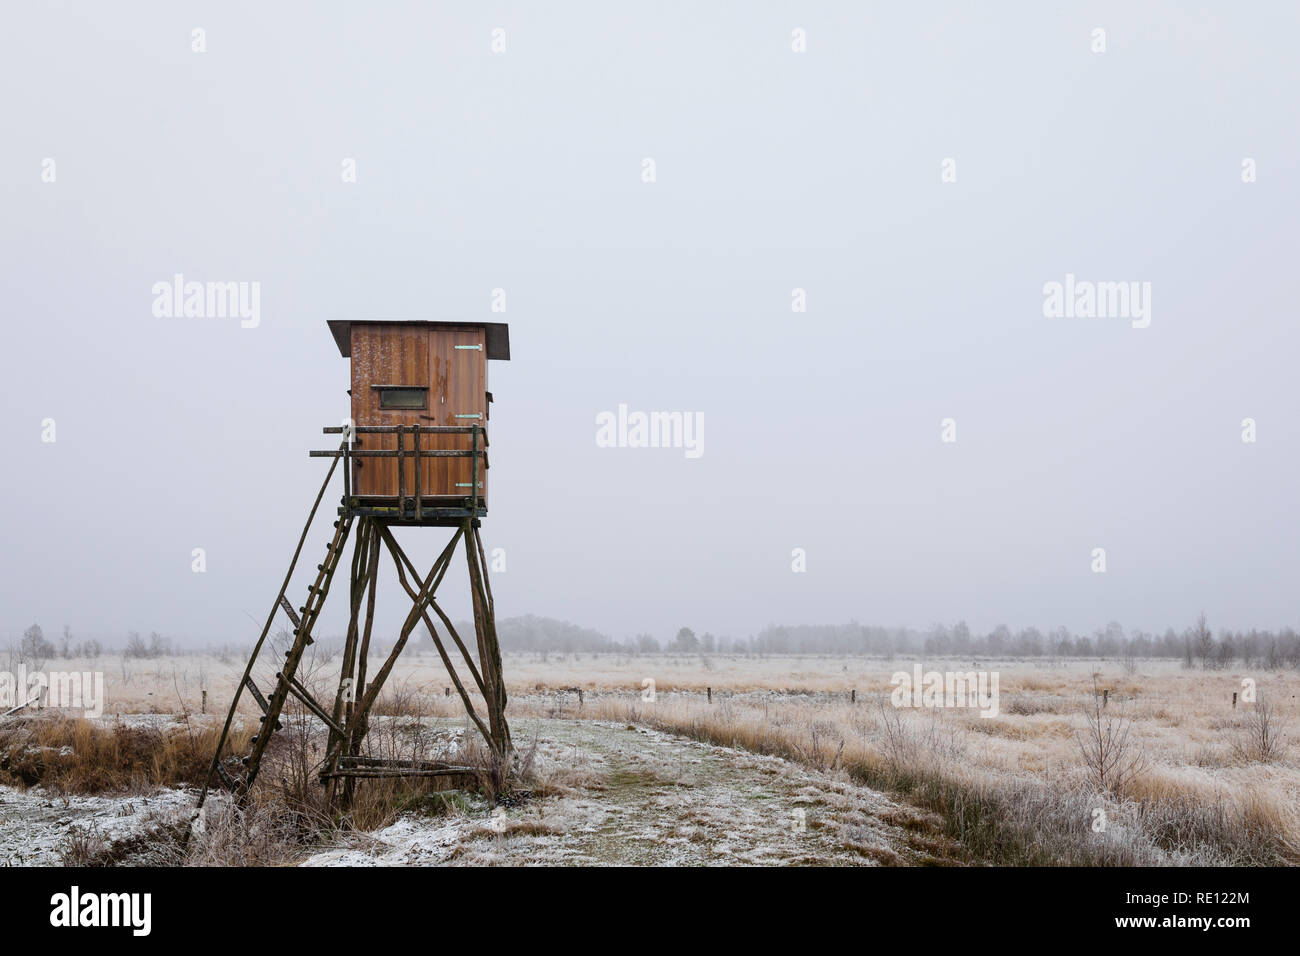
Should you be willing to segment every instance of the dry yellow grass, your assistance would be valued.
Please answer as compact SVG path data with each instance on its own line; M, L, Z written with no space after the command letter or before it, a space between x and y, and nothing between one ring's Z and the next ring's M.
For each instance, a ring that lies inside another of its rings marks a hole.
M0 782L23 787L38 784L56 792L97 793L145 792L157 787L199 786L207 771L219 737L219 728L211 723L200 726L180 718L163 724L139 724L93 721L50 713L7 720L0 728ZM247 748L249 731L239 726L229 740L228 747Z

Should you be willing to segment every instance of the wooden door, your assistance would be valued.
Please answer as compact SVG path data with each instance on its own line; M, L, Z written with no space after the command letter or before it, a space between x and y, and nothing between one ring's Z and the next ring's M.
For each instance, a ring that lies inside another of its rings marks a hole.
M430 392L429 407L422 419L426 425L448 426L486 425L486 373L485 332L481 329L434 329L428 331L428 351ZM430 458L434 494L465 496L471 494L472 458ZM432 448L471 450L472 438L468 433L428 436ZM479 464L479 495L484 496L486 492L485 469Z

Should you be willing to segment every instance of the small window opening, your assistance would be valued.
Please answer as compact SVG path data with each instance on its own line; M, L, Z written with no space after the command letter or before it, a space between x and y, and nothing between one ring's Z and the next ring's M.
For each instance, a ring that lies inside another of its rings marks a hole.
M427 408L427 387L383 386L379 388L379 405L380 409L402 410Z

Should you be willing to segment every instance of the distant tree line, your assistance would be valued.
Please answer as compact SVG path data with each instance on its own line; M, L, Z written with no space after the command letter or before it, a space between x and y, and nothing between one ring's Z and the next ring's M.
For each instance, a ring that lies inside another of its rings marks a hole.
M99 641L93 639L82 641L75 639L69 626L64 625L61 637L54 639L48 638L39 624L34 624L25 630L18 645L17 652L22 661L35 662L56 658L71 659L69 658L98 657L104 651Z
M1300 636L1294 629L1211 632L1204 614L1182 632L1169 628L1159 635L1138 630L1128 634L1117 621L1090 633L1074 633L1063 627L1044 632L1032 627L1013 632L1003 624L984 634L974 634L963 620L952 626L937 624L925 630L864 625L855 622L833 625L772 625L747 638L732 638L682 627L669 639L663 641L646 632L619 641L600 631L552 618L529 615L499 620L497 633L504 651L542 654L613 653L634 655L668 653L699 655L749 655L890 656L902 654L938 657L1057 658L1114 658L1129 662L1142 658L1178 659L1186 668L1217 669L1236 665L1267 668L1300 667ZM39 625L26 629L16 649L11 643L9 654L29 663L64 658L94 658L109 652L96 640L76 641L66 625L59 640L48 639ZM129 631L119 654L127 659L153 659L185 652L155 631L146 638ZM246 653L230 644L211 651L224 659ZM472 634L473 625L462 621L457 627Z
M48 660L67 659L98 658L107 651L102 643L97 639L78 640L74 637L69 626L65 625L60 638L52 639L47 637L39 624L34 624L25 630L16 648L10 645L10 655L26 663L38 665ZM121 655L128 658L156 658L176 653L171 640L155 632L151 633L146 641L139 633L133 631L128 633Z
M963 620L952 626L937 624L924 630L863 625L854 621L838 625L773 625L748 638L717 637L682 626L670 640L662 641L645 632L624 641L565 622L532 616L502 620L497 627L503 650L551 653L601 653L652 654L656 653L769 655L880 656L919 654L938 657L1095 658L1163 658L1180 660L1185 667L1215 669L1240 664L1270 668L1300 667L1300 636L1294 629L1211 632L1202 613L1194 624L1179 632L1171 628L1158 635L1138 630L1128 634L1117 621L1090 633L1075 633L1062 626L1046 632L1031 627L1013 632L1003 624L984 634L974 634Z
M618 649L608 636L598 631L586 628L560 620L532 615L502 619L497 624L498 638L503 650L560 653L593 652L607 652ZM459 630L473 634L473 624L457 624Z
M1170 628L1158 635L1138 630L1129 634L1116 621L1087 635L1059 627L1045 633L1033 627L1013 632L1003 624L984 634L974 634L963 620L951 627L939 623L924 631L863 625L853 622L843 625L772 626L738 645L756 654L889 655L901 653L947 656L1049 658L1164 658L1181 660L1185 666L1211 669L1231 666L1236 663L1262 667L1300 666L1300 636L1294 629L1234 631L1225 629L1214 635L1202 614L1193 625L1180 632Z

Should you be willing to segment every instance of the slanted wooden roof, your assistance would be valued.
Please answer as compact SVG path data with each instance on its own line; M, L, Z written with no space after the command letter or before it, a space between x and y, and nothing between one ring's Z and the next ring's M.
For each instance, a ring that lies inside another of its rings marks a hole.
M404 320L329 320L327 324L343 357L350 357L351 329L352 325L404 326L434 328L484 328L486 335L486 358L492 360L510 360L509 348L508 325L504 323L464 321Z

